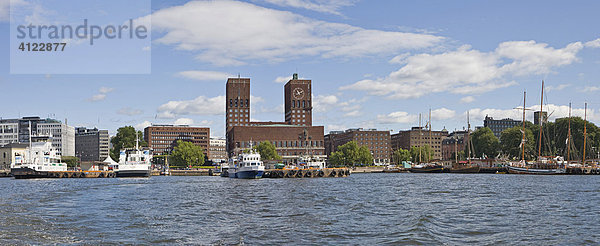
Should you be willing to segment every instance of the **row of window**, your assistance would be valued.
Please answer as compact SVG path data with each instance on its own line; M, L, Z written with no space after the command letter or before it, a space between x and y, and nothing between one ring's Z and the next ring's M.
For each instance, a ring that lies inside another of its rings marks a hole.
M230 114L232 112L236 112L237 114L238 110L238 109L229 109ZM248 110L249 109L239 109L239 113L240 112L246 112L247 114Z
M152 134L155 135L207 135L207 132L203 131L195 132L161 132L153 131ZM154 135L153 138L155 137Z
M229 107L238 107L238 103L239 101L239 107L249 107L249 99L241 99L238 101L238 99L230 99L229 103Z
M306 101L307 100L292 100L292 108L305 108L310 107L310 100Z
M249 114L239 114L240 117L249 117ZM229 117L238 117L238 114L231 114L230 112Z

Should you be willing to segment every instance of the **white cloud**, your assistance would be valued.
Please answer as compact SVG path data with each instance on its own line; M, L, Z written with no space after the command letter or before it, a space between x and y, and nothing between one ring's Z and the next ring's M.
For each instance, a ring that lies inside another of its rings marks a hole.
M194 120L189 118L180 118L176 120L175 120L173 124L176 125L192 125L194 124Z
M329 109L337 104L339 100L336 95L320 95L316 96L313 96L313 111L316 112L325 112L329 110Z
M406 57L407 59L410 55L410 53L405 53L398 55L392 58L389 62L389 63L394 64L405 64L406 62Z
M263 62L278 62L305 56L318 56L326 58L337 57L359 57L375 55L385 55L408 49L419 49L432 47L440 43L445 38L432 35L401 32L394 32L366 29L345 24L326 22L309 18L289 12L276 10L236 1L193 1L182 5L159 10L137 21L148 22L151 17L153 30L165 34L154 40L159 44L174 45L178 49L197 53L196 59L218 65L240 65L258 61Z
M454 110L452 110L445 108L442 108L438 109L432 110L431 114L432 120L443 120L450 119L455 117L456 113Z
M111 92L114 91L114 88L105 87L101 87L99 90L100 93L102 94L106 94Z
M361 114L363 113L358 110L354 111L351 111L344 114L345 117L357 117L363 115Z
M279 83L286 83L292 79L292 76L281 76L277 77L274 81L274 82ZM299 78L299 80L306 80L306 78Z
M348 129L348 127L346 125L342 124L329 124L325 125L325 134L329 133L331 131L343 131Z
M90 98L87 99L88 101L93 102L101 101L105 99L108 93L114 91L114 88L105 87L101 87L99 90L99 94L94 95Z
M106 94L96 94L98 95L93 95L92 97L88 99L88 101L95 102L104 100L106 98Z
M572 43L561 49L552 48L543 43L537 43L533 41L512 41L499 44L496 50L487 53L472 49L468 46L463 46L456 50L438 54L418 54L403 58L406 64L398 70L391 73L386 77L374 80L370 79L362 80L350 85L341 87L342 90L356 90L367 91L370 95L386 96L390 99L401 99L416 98L433 93L448 92L456 94L478 94L514 85L514 81L507 81L507 77L550 73L554 68L570 64L578 60L576 55L583 46L580 42Z
M585 47L594 48L600 48L600 38L597 39L592 41L589 41L585 43Z
M191 100L175 101L170 101L158 107L158 116L162 118L174 118L179 115L220 115L224 114L225 106L225 96L218 96L210 98L204 96L200 96L196 98Z
M133 127L137 130L143 131L146 127L152 126L151 125L153 124L149 121L145 121L143 122L138 124Z
M467 96L460 99L461 104L462 103L470 103L476 100L475 99L473 96Z
M589 93L592 92L600 91L600 87L596 86L587 86L585 87L580 91L585 92Z
M339 11L342 7L351 6L355 4L359 0L262 0L262 1L277 5L279 6L288 7L300 8L315 11L324 13L328 13L338 15L342 15Z
M117 114L125 115L129 116L133 116L140 115L144 112L143 111L139 109L134 109L129 107L125 107L120 109L117 111Z
M235 76L227 73L215 71L205 71L192 70L188 71L183 71L178 73L177 75L185 78L204 81L206 80L217 81L226 81L228 77L229 78L233 77Z
M560 84L558 85L554 86L550 85L545 87L546 91L559 91L564 89L572 85L570 84Z
M400 111L396 111L398 112L393 112L386 115L377 115L377 122L381 124L388 124L407 123L414 123L418 121L418 116L416 115L412 115L406 112Z

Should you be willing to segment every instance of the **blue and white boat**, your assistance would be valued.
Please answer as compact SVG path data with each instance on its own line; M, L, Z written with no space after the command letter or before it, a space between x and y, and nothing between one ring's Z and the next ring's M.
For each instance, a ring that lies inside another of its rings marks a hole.
M237 159L230 163L228 171L230 178L253 179L258 179L262 178L265 168L264 164L261 160L260 154L255 152L251 148L249 153L244 153L239 155Z

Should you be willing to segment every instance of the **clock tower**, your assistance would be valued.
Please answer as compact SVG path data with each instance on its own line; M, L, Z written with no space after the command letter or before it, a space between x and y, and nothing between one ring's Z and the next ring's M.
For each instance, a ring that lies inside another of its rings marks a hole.
M298 79L298 74L294 73L293 78L284 86L285 116L285 122L293 125L312 126L312 101L311 80L306 80Z

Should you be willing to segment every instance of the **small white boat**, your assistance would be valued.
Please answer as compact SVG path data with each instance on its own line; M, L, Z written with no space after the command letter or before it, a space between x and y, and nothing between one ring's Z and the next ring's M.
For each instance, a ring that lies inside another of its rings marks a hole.
M228 173L230 178L253 179L261 179L265 169L265 167L261 159L260 154L256 153L254 150L250 149L250 153L246 153L240 154L236 160L229 164Z
M115 172L118 177L151 177L151 163L152 155L149 149L141 150L139 147L139 141L136 133L136 145L135 149L125 150L121 150L120 153L118 168Z

